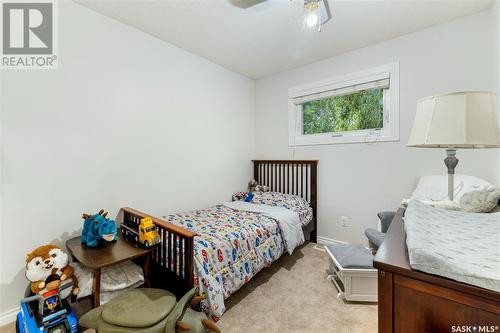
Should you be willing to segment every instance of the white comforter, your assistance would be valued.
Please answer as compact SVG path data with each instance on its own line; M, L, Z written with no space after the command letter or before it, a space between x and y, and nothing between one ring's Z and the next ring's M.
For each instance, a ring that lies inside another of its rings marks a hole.
M261 213L274 219L278 222L285 245L288 253L291 254L296 247L304 243L305 239L302 229L302 223L297 213L291 210L285 208L258 204L254 204L242 201L236 201L232 202L226 202L222 204L225 206L237 210Z

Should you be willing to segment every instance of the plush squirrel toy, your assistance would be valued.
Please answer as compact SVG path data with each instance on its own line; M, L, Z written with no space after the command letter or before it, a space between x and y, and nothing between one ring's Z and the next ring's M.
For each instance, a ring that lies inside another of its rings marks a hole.
M47 291L47 279L52 275L57 274L62 282L68 279L73 279L73 285L72 294L77 295L79 291L78 286L78 281L72 268L69 263L69 255L57 246L49 244L39 247L27 255L26 262L26 276L29 281L31 281L31 291L36 294L41 294Z

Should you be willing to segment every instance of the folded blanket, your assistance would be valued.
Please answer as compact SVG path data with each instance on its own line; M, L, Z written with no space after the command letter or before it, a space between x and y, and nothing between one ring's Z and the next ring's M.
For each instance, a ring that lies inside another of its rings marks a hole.
M446 277L451 279L500 292L500 248L497 243L500 238L500 213L485 214L461 212L434 208L417 201L412 201L406 210L404 223L410 264L411 268L429 273Z
M233 202L227 202L222 204L225 206L237 210L261 213L274 219L278 222L286 247L288 253L291 254L296 247L304 243L305 239L302 229L302 224L298 214L292 210L281 207L270 206L268 205L254 204L241 201L235 201Z
M108 267L102 269L101 276L101 299L107 300L111 298L110 295L111 293L124 290L130 287L136 287L144 283L144 277L142 268L129 261ZM93 272L78 263L72 263L75 274L79 281L79 286L80 290L76 298L81 298L92 294L93 288Z
M441 208L449 210L460 210L460 206L458 202L447 200L433 200L411 199L403 199L402 204L403 206L407 206L414 200L418 201L430 206L437 208Z

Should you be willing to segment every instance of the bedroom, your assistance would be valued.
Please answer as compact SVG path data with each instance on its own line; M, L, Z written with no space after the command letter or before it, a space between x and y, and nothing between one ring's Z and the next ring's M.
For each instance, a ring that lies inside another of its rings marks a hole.
M330 331L375 332L379 324L377 303L362 304L337 299L336 287L327 279L328 257L322 246L341 242L369 245L363 231L368 228L377 229L379 211L396 211L404 198L410 198L421 176L446 175L444 149L418 149L407 147L420 98L459 91L499 91L499 25L500 5L498 1L328 1L331 18L318 31L304 26L304 1L267 1L244 10L229 1L58 1L54 18L54 48L57 52L57 68L45 69L1 68L1 123L2 151L1 167L0 324L12 329L28 281L25 276L25 255L43 243L64 246L66 241L82 234L82 214L107 209L111 218L117 218L121 207L131 207L161 219L175 213L210 207L230 200L233 193L247 190L247 182L254 176L252 160L317 160L317 247L309 243L267 267L226 301L231 306L218 322L224 332L260 330L302 332ZM290 91L326 80L336 82L348 76L365 76L382 68L392 68L391 90L398 101L391 124L397 124L392 141L377 140L377 135L353 143L297 144L290 128ZM500 183L500 151L496 149L458 149L457 174L475 176L499 187ZM269 313L268 319L261 318L262 313Z

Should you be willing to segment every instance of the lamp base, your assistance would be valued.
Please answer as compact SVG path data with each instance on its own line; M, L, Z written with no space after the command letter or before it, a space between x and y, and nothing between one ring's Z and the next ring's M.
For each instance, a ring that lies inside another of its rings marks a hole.
M448 170L448 197L450 201L454 201L454 179L455 169L458 164L459 160L456 157L456 149L448 149L446 150L447 156L444 160L444 162Z

